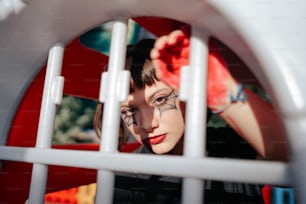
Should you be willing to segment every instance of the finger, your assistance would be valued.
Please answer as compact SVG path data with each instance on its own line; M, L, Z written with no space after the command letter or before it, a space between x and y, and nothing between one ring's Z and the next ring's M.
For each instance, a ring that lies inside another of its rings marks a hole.
M190 51L190 47L189 46L187 47L182 48L181 57L185 59L189 59Z
M169 46L167 50L169 54L171 54L174 58L174 56L178 57L181 56L182 52L181 54L182 50L182 45L179 43L176 44L171 46Z
M187 38L184 33L180 30L175 30L177 31L173 31L172 34L171 32L167 40L169 45L174 45L181 42L186 38Z
M167 42L168 36L163 36L159 38L155 41L154 46L151 51L150 54L151 59L155 59L162 58L162 57L165 53L166 51L167 53L167 45L168 47Z
M189 47L190 43L189 42L189 38L180 30L178 30L173 32L169 35L168 42L169 47L168 50L175 55L186 56L181 54L183 54L182 52L184 48L185 47Z
M157 78L160 79L161 79L161 74L160 70L159 66L160 68L159 61L155 60L152 60L153 65L155 68L155 73Z
M157 49L153 48L150 52L150 56L152 60L153 60L157 59L161 57L161 54Z
M158 51L163 50L167 47L168 43L168 36L163 36L159 38L155 41L154 48L158 50Z

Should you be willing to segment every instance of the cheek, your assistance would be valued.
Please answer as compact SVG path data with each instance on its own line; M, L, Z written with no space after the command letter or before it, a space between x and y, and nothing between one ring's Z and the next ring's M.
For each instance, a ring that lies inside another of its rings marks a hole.
M170 109L165 111L161 116L161 120L166 121L168 123L176 124L180 124L180 126L182 122L183 123L185 116L185 103L181 102L178 100L176 100L175 105L176 103L176 108L174 109Z
M160 119L160 123L163 123L169 127L167 128L176 129L179 127L184 127L184 114L181 110L180 108L176 109L173 109L169 110L164 113L163 114Z

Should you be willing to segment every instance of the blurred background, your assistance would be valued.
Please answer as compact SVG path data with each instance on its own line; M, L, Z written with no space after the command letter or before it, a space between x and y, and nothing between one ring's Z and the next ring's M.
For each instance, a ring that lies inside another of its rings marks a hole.
M54 132L52 142L54 144L88 143L98 143L99 139L93 129L93 118L97 101L81 98L70 96L64 96L61 105L58 106L55 121ZM111 36L111 30L114 22L107 22L85 33L80 36L80 43L85 46L90 48L104 55L109 55L110 44ZM156 38L154 35L139 25L134 21L130 19L128 25L128 31L127 44L133 44L141 39L146 38Z

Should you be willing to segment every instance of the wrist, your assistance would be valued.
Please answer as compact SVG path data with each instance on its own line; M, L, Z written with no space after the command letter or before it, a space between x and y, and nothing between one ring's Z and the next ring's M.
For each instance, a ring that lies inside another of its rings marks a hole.
M231 89L227 95L227 96L223 101L223 103L213 107L210 107L212 111L212 113L216 114L220 114L224 112L227 109L233 104L235 104L241 102L243 103L244 102L247 100L247 97L243 89L243 85L239 83Z

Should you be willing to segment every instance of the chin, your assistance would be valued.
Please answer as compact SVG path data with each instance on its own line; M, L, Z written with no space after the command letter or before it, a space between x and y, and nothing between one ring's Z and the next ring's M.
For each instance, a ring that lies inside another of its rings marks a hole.
M163 151L157 150L159 151L154 150L152 151L156 154L159 154L160 155L169 153L169 151Z
M170 152L173 148L174 147L169 147L168 145L162 144L158 144L160 145L156 145L155 147L152 147L152 151L156 154L166 154Z

